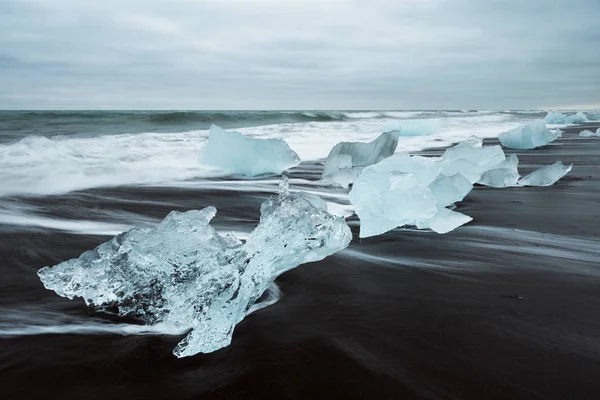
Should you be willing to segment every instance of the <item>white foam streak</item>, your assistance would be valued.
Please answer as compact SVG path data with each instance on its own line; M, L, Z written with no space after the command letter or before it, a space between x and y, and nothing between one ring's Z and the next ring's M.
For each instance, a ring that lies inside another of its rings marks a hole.
M65 193L77 190L124 185L161 185L184 186L190 181L210 177L223 176L219 171L201 166L198 160L199 153L208 136L206 129L175 133L146 133L109 135L90 137L27 137L18 142L0 145L0 196L21 195L39 196ZM433 134L426 136L401 138L397 151L416 151L428 148L446 146L474 135L481 137L495 137L500 133L531 119L531 115L510 113L470 112L347 112L345 120L317 122L277 124L238 129L243 133L255 137L284 139L303 161L324 159L335 144L344 141L371 141L379 135L386 124L394 120L416 118L434 118L440 121L439 127Z

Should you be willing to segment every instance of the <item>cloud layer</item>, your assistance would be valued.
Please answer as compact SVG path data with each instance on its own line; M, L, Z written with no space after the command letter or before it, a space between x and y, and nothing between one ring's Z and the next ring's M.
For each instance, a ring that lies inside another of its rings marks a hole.
M0 109L444 109L488 109L566 107L600 107L599 0L396 0L328 0L314 1L170 0L87 1L47 0L0 0Z

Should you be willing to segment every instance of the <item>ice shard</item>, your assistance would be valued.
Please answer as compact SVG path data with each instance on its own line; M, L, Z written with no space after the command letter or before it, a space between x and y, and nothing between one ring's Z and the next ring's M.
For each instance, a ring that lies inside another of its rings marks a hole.
M457 213L452 213L444 208L464 198L472 189L472 183L460 173L447 176L443 171L443 167L441 158L413 156L403 153L398 153L374 165L365 168L352 187L349 197L361 222L360 237L367 237L381 234L400 226L411 225L424 229L429 228L439 233L445 233L467 222L470 218Z
M431 218L417 221L416 226L419 229L430 229L439 234L445 234L473 220L473 218L464 214L450 210L446 208L439 208L436 214Z
M509 131L500 134L498 138L503 146L512 149L532 149L547 145L557 139L561 135L557 132L550 131L546 126L546 123L542 120L536 120L528 124L520 126Z
M433 217L437 211L436 200L430 189L420 181L412 174L398 172L394 173L379 172L367 167L358 178L349 194L349 199L355 206L355 211L360 220L360 238L378 235L400 226L414 225L418 219L427 219Z
M467 140L447 149L441 157L441 161L444 175L451 176L459 172L464 176L472 183L476 183L484 172L505 160L505 155L501 147L497 145L493 146L482 146L482 139L476 137L472 137Z
M566 166L560 161L558 161L553 164L546 166L534 171L520 180L517 185L520 186L551 186L571 171L573 164Z
M244 244L231 235L222 237L209 224L217 210L213 207L185 212L172 212L155 228L135 228L120 235L75 259L68 260L53 267L44 267L37 273L45 287L64 297L82 297L88 306L117 308L120 315L137 317L149 324L161 323L170 327L192 329L173 351L178 358L215 351L230 344L235 325L242 320L255 302L278 275L303 263L320 260L346 247L351 239L351 233L344 219L332 216L324 208L324 203L302 194L290 194L287 190L287 178L283 178L279 196L271 198L262 204L260 222Z
M234 131L227 131L213 124L210 128L210 135L208 141L201 150L199 160L202 165L214 167L227 174L236 174L248 176L255 176L269 173L278 174L301 163L300 157L290 148L286 142L280 139L267 139L253 138Z
M451 176L447 176L443 174L439 174L437 178L428 186L432 193L436 199L436 203L438 207L446 207L463 200L466 195L473 189L473 185L463 174L458 173Z
M333 147L326 159L323 171L321 178L326 181L332 181L346 188L362 171L364 167L377 163L387 157L391 156L395 152L398 142L398 136L396 132L387 132L382 134L373 141L367 143L361 142L340 142Z
M513 153L502 162L496 165L489 170L484 172L480 179L477 183L483 185L491 187L500 188L515 186L517 183L520 177L518 170L518 157Z
M600 137L600 128L599 128L594 132L590 130L585 130L579 133L579 136L582 137Z

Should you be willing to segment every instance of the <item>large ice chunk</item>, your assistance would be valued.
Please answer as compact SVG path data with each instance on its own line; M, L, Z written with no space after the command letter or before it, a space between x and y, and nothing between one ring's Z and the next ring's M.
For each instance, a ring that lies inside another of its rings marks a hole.
M469 221L469 216L455 215L443 208L463 199L473 186L469 180L459 173L448 176L442 172L442 161L438 158L411 156L405 153L399 153L365 169L357 179L349 195L350 202L355 205L355 211L361 221L360 237L367 237L380 234L400 226L411 225L424 229L429 228L439 233L445 233Z
M532 149L546 145L557 139L561 135L557 132L552 132L546 127L546 123L542 120L536 120L528 124L520 126L509 131L500 134L498 138L504 147L515 149Z
M395 153L398 142L398 137L396 132L388 132L382 134L374 140L368 143L360 142L341 142L335 145L330 152L325 162L322 179L335 182L346 188L360 173L364 167L374 164Z
M38 273L45 287L64 297L82 297L88 306L117 308L120 315L137 317L150 324L159 323L178 328L190 328L190 333L174 348L174 354L179 357L215 351L230 344L235 325L243 319L250 308L278 275L303 263L320 260L347 246L351 239L351 233L344 219L332 216L323 207L323 203L302 194L290 194L287 190L287 179L283 179L279 196L271 198L262 204L260 223L243 244L233 236L221 236L208 224L217 211L213 206L200 211L172 212L157 226L149 229L135 228L120 235L75 259L69 260L55 266L42 268Z
M518 186L550 186L566 175L572 169L572 165L565 166L561 161L558 161L553 164L546 166L534 171L520 180L519 179Z
M518 157L513 153L502 162L493 167L489 170L483 173L480 179L477 183L490 187L501 188L515 186L520 178L520 174L518 172Z
M579 133L579 136L582 137L600 137L600 128L599 128L594 132L590 130L585 130Z
M425 219L433 217L437 213L436 200L429 188L421 183L413 174L401 173L380 173L368 166L354 184L349 194L349 199L355 206L355 211L361 221L360 230L360 238L369 237L384 233L399 226L415 224L417 219Z
M207 166L215 167L228 174L237 174L249 176L253 176L270 173L278 174L285 170L298 165L301 161L299 156L290 148L286 142L280 139L262 139L249 137L235 131L227 131L213 124L210 128L210 135L208 141L201 150L199 158L200 163Z
M404 137L417 136L422 136L431 134L437 130L440 124L439 119L414 119L410 120L395 120L387 122L384 126L383 132L394 132L395 135Z
M472 137L467 140L447 149L441 157L442 169L444 174L450 176L459 173L466 177L472 183L476 183L484 172L505 160L505 155L501 147L497 145L493 146L482 146L482 139L476 137Z
M581 112L568 116L562 113L554 111L549 111L544 119L546 123L551 124L571 124L584 123L588 120L585 114Z

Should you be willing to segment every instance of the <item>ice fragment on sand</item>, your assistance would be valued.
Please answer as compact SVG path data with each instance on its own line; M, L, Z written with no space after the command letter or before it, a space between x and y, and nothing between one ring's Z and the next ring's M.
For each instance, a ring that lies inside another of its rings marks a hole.
M479 184L491 187L501 188L515 186L520 177L518 170L518 157L514 154L512 154L503 161L484 173L483 174L478 182Z
M493 146L482 146L482 140L476 137L472 137L467 140L456 145L446 150L441 158L444 174L450 176L460 172L463 175L472 183L477 182L483 173L498 164L505 160L505 155L501 147L497 145Z
M560 135L559 133L550 131L543 120L537 120L528 124L520 126L509 131L500 134L498 138L503 146L512 149L532 149L546 145L557 139Z
M556 163L546 166L534 171L520 180L519 179L518 186L551 186L569 172L572 170L572 164L565 167L561 161L557 161Z
M408 225L414 225L417 219L425 219L433 217L437 211L436 200L430 189L424 185L412 174L397 172L393 173L379 172L368 166L357 179L349 194L349 199L355 206L355 211L361 221L360 232L360 237L369 237L384 233L399 226Z
M386 232L399 226L412 225L423 228L430 228L440 233L444 233L467 222L469 217L464 216L460 218L443 208L463 199L472 188L472 183L460 173L447 176L442 170L442 159L413 156L404 153L399 153L365 169L357 179L349 195L350 202L355 205L355 211L361 222L360 237L368 237Z
M280 139L261 139L249 137L235 131L227 131L213 124L210 128L210 135L208 141L201 150L199 160L202 165L215 167L226 173L253 176L270 173L278 174L287 169L298 165L301 161L298 155L290 149L286 142Z
M416 225L418 229L426 229L428 228L439 234L445 234L473 220L472 217L444 208L439 208L437 213L431 218L417 221Z
M222 237L209 224L217 210L213 207L185 212L172 212L155 228L135 228L120 235L75 259L68 260L53 267L42 268L38 274L45 287L64 297L82 297L88 305L98 307L117 307L119 314L135 316L150 324L159 323L177 328L190 328L190 333L174 348L174 354L179 357L215 351L230 344L235 325L243 319L250 308L278 275L303 263L320 260L346 247L351 239L351 233L344 219L333 216L323 209L322 203L301 194L290 194L287 190L287 178L283 178L279 196L271 198L262 204L260 222L244 244L231 235Z
M581 112L568 116L562 113L554 111L549 111L544 119L545 122L549 124L571 124L584 123L588 121L587 117Z
M376 140L367 143L361 142L340 142L333 147L326 159L321 179L332 181L346 187L358 176L364 167L374 164L390 156L395 152L398 142L398 137L396 133L392 132L382 133Z
M582 137L600 137L600 128L599 128L594 132L589 130L585 130L579 133L579 136Z

